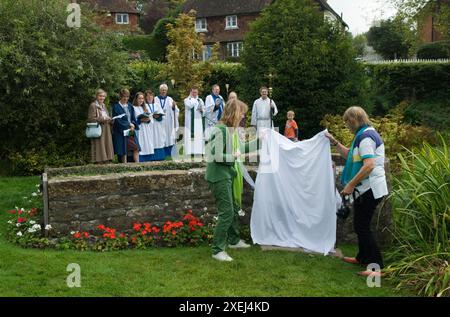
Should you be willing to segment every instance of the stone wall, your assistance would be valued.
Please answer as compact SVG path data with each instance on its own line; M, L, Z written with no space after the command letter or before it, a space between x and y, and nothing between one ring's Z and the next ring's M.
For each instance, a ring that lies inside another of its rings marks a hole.
M80 173L80 168L60 170L52 169L46 171L48 178L47 192L48 202L48 221L59 235L66 234L71 231L84 230L93 230L100 224L112 226L120 231L130 230L135 221L146 221L160 225L169 220L173 220L183 214L187 210L192 209L195 214L199 216L213 217L216 213L215 203L204 177L205 169L202 163L189 164L185 163L181 165L170 163L144 163L142 164L131 164L127 167L110 165L90 167L98 171L98 175L71 175L71 173ZM385 229L390 226L391 215L389 205L384 205L380 212L375 215L374 228L379 239L385 244L390 241L390 235ZM352 227L352 221L351 217L344 221L338 220L338 243L352 243L356 242ZM242 219L242 224L248 224L252 207L253 193L247 183L244 188L243 203L243 208L246 214ZM256 176L256 166L248 166L249 171L254 179ZM115 173L111 172L116 166L122 171ZM337 160L338 166L342 163Z

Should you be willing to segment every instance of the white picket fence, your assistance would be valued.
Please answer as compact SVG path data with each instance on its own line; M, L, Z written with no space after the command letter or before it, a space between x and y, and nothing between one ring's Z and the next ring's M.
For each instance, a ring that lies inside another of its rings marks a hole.
M364 61L364 63L371 64L381 64L400 63L449 63L450 59L397 59L393 60L380 60L368 61Z

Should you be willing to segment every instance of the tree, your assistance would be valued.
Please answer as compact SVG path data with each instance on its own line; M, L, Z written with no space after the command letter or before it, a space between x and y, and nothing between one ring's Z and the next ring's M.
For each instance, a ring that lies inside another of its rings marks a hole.
M242 61L245 67L245 76L242 84L245 89L242 93L244 100L251 101L258 97L258 90L261 85L270 85L268 74L273 73L273 97L280 111L279 115L275 117L277 126L284 126L285 119L284 114L291 109L295 111L302 137L308 137L321 130L320 123L323 116L328 113L340 113L348 106L360 103L363 80L364 75L361 67L355 60L355 56L350 38L346 35L339 21L333 24L325 20L318 7L311 0L278 0L264 10L259 18L252 24L251 29L244 42Z
M160 74L161 78L166 78L175 79L178 95L180 97L188 95L191 87L196 85L200 90L203 85L203 79L211 73L211 64L217 57L217 46L214 50L215 52L213 58L207 62L200 62L199 59L202 56L204 43L203 34L195 32L195 11L192 11L187 14L180 14L173 25L172 23L167 25L168 33L167 33L170 43L167 47L167 66L163 73Z
M398 19L381 20L378 25L372 26L367 33L368 44L373 47L376 51L386 59L407 58L412 44L408 35L408 26Z
M82 8L81 28L71 28L67 26L66 2L57 0L1 0L0 5L0 80L0 106L2 114L0 118L0 160L7 160L16 166L23 166L22 172L40 172L45 164L83 163L89 152L89 143L84 134L88 108L96 88L104 88L112 97L127 76L126 62L128 57L121 52L121 44L117 36L99 30L92 22L92 17L87 7Z
M417 23L422 24L427 17L431 15L433 19L434 26L442 35L444 40L450 40L450 0L390 0L398 10L397 16L408 24L411 29L415 29L417 27Z
M169 5L167 0L149 0L147 1L142 1L142 8L141 23L141 28L147 33L152 33L158 21L164 17L165 17L169 9Z
M367 38L365 34L359 34L352 38L352 41L353 47L358 57L361 57L365 55L366 48L367 42Z

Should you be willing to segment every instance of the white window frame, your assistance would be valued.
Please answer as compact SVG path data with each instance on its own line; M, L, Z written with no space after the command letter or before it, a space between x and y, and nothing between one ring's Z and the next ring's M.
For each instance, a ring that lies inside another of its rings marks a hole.
M230 16L226 16L225 22L225 30L239 29L238 28L238 19L237 15L228 15Z
M230 57L240 57L240 55L243 49L243 42L231 42L227 43L227 50Z
M115 20L116 24L129 24L129 14L127 13L116 13L115 16ZM124 21L124 17L126 17L126 22ZM119 22L119 18L120 16L120 20Z
M197 20L196 18L195 26L196 32L207 32L207 19L205 18L198 18ZM200 28L199 26L200 24Z
M202 60L205 61L209 60L212 56L213 50L213 45L205 45L203 48L202 56Z

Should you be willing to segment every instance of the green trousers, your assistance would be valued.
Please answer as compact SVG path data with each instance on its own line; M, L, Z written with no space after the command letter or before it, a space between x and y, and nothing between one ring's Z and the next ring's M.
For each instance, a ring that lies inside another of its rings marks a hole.
M240 239L239 232L239 208L235 202L233 195L233 187L231 178L216 182L209 182L209 187L215 197L216 205L218 212L218 219L213 238L212 249L213 255L226 250L225 249L228 244L234 245L238 243Z

